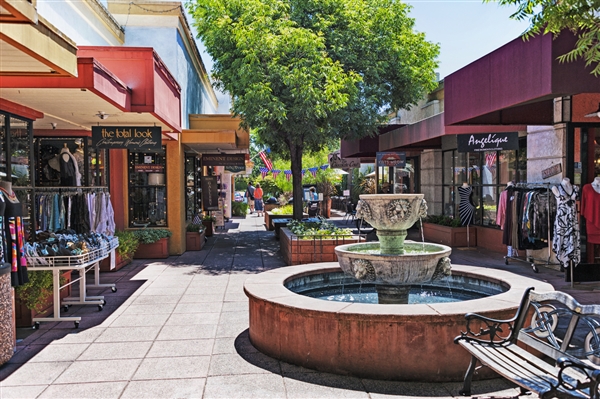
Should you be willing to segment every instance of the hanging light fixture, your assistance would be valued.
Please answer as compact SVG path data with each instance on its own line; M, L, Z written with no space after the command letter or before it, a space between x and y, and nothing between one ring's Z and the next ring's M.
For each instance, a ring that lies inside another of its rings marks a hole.
M597 110L591 113L586 114L585 117L596 117L600 118L600 102Z

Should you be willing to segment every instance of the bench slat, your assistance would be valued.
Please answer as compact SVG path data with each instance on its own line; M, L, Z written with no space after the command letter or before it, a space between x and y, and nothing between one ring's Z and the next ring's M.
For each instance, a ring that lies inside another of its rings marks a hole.
M460 341L461 345L485 365L504 377L518 385L525 387L539 394L550 390L558 381L557 377L558 369L522 349L515 345L502 346L500 347ZM564 391L569 397L576 398L588 398L588 395L579 391Z

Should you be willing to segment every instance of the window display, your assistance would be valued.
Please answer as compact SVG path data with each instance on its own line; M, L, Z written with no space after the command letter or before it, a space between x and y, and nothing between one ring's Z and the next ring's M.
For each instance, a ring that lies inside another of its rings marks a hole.
M167 197L165 181L166 167L166 151L163 146L163 151L154 153L129 152L129 227L167 226Z

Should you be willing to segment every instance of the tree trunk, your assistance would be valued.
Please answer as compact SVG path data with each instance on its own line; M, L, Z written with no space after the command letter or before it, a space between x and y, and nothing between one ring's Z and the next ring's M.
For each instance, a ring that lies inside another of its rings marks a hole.
M303 147L291 144L290 147L293 190L293 217L297 220L301 220L303 216L303 198L304 194L302 186L302 161Z

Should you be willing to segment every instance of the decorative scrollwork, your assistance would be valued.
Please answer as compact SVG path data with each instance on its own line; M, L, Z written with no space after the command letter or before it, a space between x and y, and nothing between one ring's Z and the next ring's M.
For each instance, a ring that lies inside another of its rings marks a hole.
M356 218L363 219L367 220L368 221L372 220L372 212L370 207L367 202L363 201L364 200L359 200L357 204L356 211Z
M376 281L376 273L374 268L370 261L362 259L353 259L351 261L352 271L356 279L363 281Z
M494 320L475 314L467 315L466 331L462 331L460 339L472 340L494 344L501 344L507 341L513 332L514 326L514 322L510 320Z
M451 276L451 261L449 257L442 257L438 262L436 269L432 277L432 280L437 280L447 276Z
M426 200L423 198L419 208L419 217L421 218L425 218L427 215L428 208Z
M412 213L411 204L409 200L403 199L397 199L392 201L391 201L386 210L386 217L393 223L397 223L409 219Z

